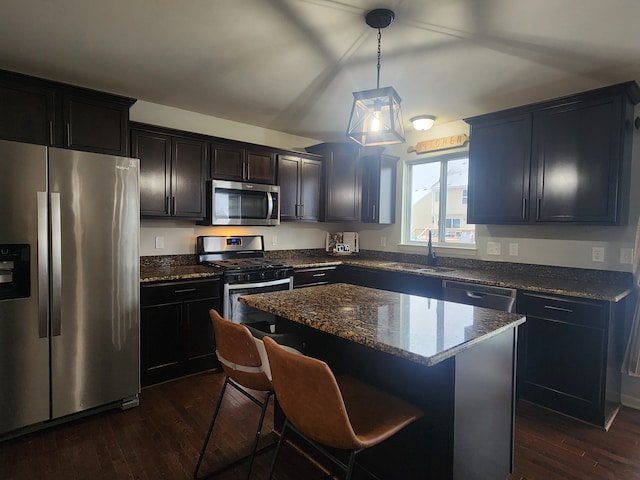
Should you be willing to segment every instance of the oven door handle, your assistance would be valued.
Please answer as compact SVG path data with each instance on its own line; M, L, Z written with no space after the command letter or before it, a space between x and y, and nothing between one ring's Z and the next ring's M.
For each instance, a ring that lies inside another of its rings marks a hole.
M230 291L235 290L255 288L261 288L279 285L291 283L291 277L281 279L277 280L269 280L264 282L252 283L228 284L224 286Z

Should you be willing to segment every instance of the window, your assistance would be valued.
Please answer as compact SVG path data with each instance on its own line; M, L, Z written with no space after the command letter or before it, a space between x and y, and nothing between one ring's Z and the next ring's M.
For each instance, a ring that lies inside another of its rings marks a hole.
M404 226L404 236L406 243L427 243L430 230L434 242L442 244L456 244L468 246L475 244L475 225L466 224L468 191L468 160L466 156L450 154L407 163L407 176L406 180L407 204Z

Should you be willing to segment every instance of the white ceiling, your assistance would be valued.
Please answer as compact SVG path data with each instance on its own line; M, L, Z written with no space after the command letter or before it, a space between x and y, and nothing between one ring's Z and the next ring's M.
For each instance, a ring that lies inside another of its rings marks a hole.
M392 85L402 98L405 128L410 129L409 118L419 114L437 115L436 124L612 84L640 78L640 50L634 38L640 24L640 0L386 0L158 0L2 0L0 19L0 68L30 74L324 141L343 141L354 91L376 88L377 31L367 26L363 18L370 9L384 7L396 11L396 21L382 32L381 86Z

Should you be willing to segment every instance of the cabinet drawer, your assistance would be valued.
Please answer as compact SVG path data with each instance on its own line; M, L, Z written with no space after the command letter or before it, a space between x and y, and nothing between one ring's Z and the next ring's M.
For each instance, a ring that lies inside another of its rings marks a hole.
M296 270L294 274L294 288L323 284L334 283L336 279L336 266L330 267L312 268L308 269Z
M219 298L221 294L221 284L219 279L196 280L173 282L166 282L141 285L141 305L144 306L165 304L179 302L209 298Z
M593 300L572 298L559 296L535 294L524 292L518 297L518 312L528 316L554 320L582 326L605 329L607 325L608 311L606 303Z

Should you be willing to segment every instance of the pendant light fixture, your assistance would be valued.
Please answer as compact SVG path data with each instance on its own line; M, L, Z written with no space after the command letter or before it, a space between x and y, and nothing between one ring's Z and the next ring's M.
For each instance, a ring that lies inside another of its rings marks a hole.
M353 93L354 99L347 134L348 138L363 146L372 146L405 143L403 120L400 107L401 99L393 87L380 87L381 29L387 27L393 22L395 15L393 11L386 9L376 9L369 12L365 18L367 25L378 30L377 71L377 80L376 89L361 91Z

